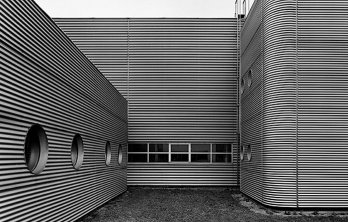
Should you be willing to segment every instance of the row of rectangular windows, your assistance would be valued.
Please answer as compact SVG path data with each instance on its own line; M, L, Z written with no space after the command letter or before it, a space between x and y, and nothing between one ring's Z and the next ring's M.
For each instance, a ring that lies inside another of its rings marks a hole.
M172 162L193 163L231 163L233 159L232 156L232 144L150 144L128 144L128 162L141 163L168 163Z

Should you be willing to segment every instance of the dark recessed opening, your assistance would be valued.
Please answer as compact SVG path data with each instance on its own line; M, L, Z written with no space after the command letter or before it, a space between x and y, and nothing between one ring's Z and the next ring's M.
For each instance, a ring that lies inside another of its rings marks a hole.
M78 134L76 134L73 139L71 147L71 156L72 164L75 169L79 169L82 165L84 152L83 147L83 142L82 137Z
M244 158L244 154L245 146L243 145L244 146L240 146L240 159L243 160Z
M123 160L122 147L122 145L119 145L118 154L118 164L121 165Z
M46 134L43 128L38 124L33 124L35 125L32 125L28 132L26 136L25 143L25 149L24 147L25 154L25 158L26 164L30 172L35 173L33 174L38 174L43 171L44 168L46 164L48 156L48 142Z
M105 147L105 162L108 167L111 163L111 145L109 141L107 141Z

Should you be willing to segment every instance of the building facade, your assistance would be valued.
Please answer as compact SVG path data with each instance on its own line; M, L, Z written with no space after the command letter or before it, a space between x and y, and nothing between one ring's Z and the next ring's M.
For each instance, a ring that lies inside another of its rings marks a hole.
M149 186L239 186L243 193L268 206L290 208L346 208L348 204L348 6L347 0L289 0L256 0L246 19L150 18L63 18L51 20L33 1L1 1L1 42L0 139L0 221L60 221L75 220L126 190L128 185Z
M348 77L348 1L312 1L304 0L292 1L258 0L254 4L249 13L241 33L241 131L242 135L241 146L241 191L268 206L281 207L341 207L346 208L348 204Z
M73 221L125 191L127 187L126 169L127 157L127 101L123 97L45 13L32 1L8 1L0 1L1 9L1 30L0 121L0 221Z
M60 27L81 50L128 100L129 108L128 155L129 159L128 170L128 185L161 185L238 186L238 70L237 19L173 18L131 18L127 19L103 18L56 18L55 21Z

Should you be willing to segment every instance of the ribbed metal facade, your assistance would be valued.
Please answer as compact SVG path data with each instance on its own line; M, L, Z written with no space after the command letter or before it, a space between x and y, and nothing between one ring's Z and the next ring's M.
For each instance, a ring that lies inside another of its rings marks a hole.
M312 1L306 0L292 1L258 0L249 13L241 34L242 68L241 76L245 83L245 90L242 96L242 146L251 145L251 158L249 162L246 153L241 164L241 191L267 205L279 207L348 207L348 106L348 5L347 1ZM251 69L251 85L248 87L249 75Z
M237 66L238 61L237 52L237 19L203 19L181 18L136 18L124 19L110 18L106 19L56 18L56 22L72 40L86 55L122 93L129 101L129 143L226 143L233 144L233 161L229 164L162 164L129 164L128 181L129 185L192 185L237 185L238 109L238 98L237 87L238 83Z
M123 97L43 11L32 1L6 1L0 1L1 13L1 56L0 125L0 221L73 221L126 190L127 186L126 175L127 151L127 102ZM34 124L40 124L47 134L48 144L48 157L46 165L41 173L33 174L27 169L24 149L27 131ZM82 137L84 154L81 167L77 170L72 166L71 146L75 133ZM111 161L108 167L105 162L105 145L108 140L111 145ZM118 146L123 145L123 163L118 165Z

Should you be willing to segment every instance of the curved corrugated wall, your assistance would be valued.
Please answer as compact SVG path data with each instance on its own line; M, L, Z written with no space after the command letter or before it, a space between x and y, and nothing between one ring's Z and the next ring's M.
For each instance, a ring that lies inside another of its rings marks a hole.
M249 68L252 72L253 85L246 87L242 100L242 145L252 144L252 159L248 161L246 155L241 163L241 191L269 206L282 207L348 207L348 163L347 110L348 32L348 5L346 1L277 1L259 0L255 4L248 16L242 31L242 77L247 79ZM260 11L262 9L262 20L259 26L256 26ZM262 39L262 49L258 45ZM257 86L261 80L261 89Z
M296 127L296 103L297 99L296 74L296 1L272 0L263 0L263 45L264 66L263 77L264 81L263 90L263 152L263 200L265 204L273 206L284 207L296 207L296 138L297 134Z
M241 72L240 77L245 83L245 88L243 93L241 93L241 145L243 146L251 145L251 160L248 162L246 153L244 153L243 158L240 163L240 190L245 193L251 196L255 199L261 202L263 201L263 179L262 156L262 132L263 114L262 110L263 82L263 56L262 52L263 37L262 12L261 1L257 1L253 6L247 18L241 31ZM248 76L250 69L252 72L251 85L248 87Z
M131 18L127 19L117 18L55 18L56 22L71 39L117 88L122 87L122 92L129 102L129 143L226 143L233 144L233 164L227 164L130 164L128 171L128 184L133 185L210 185L237 185L238 110L237 75L237 19L183 18ZM128 71L118 71L120 67L128 67ZM163 168L167 169L169 176L163 175ZM124 78L128 78L128 83L124 83Z
M122 156L126 156L127 136L127 102L96 68L42 10L32 1L1 1L1 61L0 121L1 125L0 136L0 221L73 221L126 190L126 157L121 165L117 164L118 147L120 143L124 147ZM33 124L40 124L46 132L49 146L47 163L43 171L38 175L33 174L28 170L24 156L24 145L26 134ZM84 156L81 168L77 170L72 166L71 155L71 145L73 138L76 133L81 135L84 147ZM106 141L111 141L111 166L105 166L105 147Z

